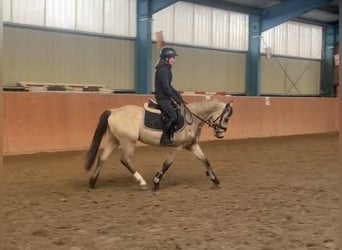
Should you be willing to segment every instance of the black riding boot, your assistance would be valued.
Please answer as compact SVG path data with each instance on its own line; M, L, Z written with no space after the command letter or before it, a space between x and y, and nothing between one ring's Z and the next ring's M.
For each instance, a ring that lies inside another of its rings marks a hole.
M175 120L170 120L166 125L166 127L162 135L160 140L160 144L166 146L175 146L175 145L172 140L173 140L174 132L174 130Z

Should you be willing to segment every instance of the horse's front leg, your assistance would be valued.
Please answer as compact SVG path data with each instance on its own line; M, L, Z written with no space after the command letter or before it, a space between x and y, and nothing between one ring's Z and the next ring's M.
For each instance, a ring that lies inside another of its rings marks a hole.
M219 181L211 167L209 161L204 154L198 143L195 143L188 148L186 149L193 153L196 157L197 158L205 164L206 170L206 175L209 176L213 183L214 183L215 187L219 187L220 182Z
M154 191L158 191L160 188L160 183L163 176L169 168L174 161L176 156L183 148L183 146L178 146L178 147L170 151L166 159L163 164L162 169L158 172L156 174L154 178Z

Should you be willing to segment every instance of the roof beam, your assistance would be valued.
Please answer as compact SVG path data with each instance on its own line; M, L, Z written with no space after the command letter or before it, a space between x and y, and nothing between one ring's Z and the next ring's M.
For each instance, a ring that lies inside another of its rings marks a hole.
M171 5L176 3L177 2L181 0L151 0L151 10L152 14L154 14L159 11Z
M194 4L203 5L209 7L238 12L248 14L260 14L260 10L258 8L250 7L234 3L230 2L225 2L221 0L184 0L185 2L189 2Z
M287 21L293 18L299 17L301 15L313 9L317 8L330 2L332 0L300 0L302 1L294 0L287 0L278 5L274 5L268 8L267 8L262 11L261 30L263 32L278 25Z

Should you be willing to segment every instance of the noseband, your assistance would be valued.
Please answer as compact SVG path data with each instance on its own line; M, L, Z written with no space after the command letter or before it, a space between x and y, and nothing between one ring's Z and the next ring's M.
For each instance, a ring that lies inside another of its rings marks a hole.
M221 130L219 131L226 132L227 128L228 127L224 127L221 125L222 121L223 118L226 113L231 110L231 107L229 103L225 105L225 107L221 114L214 120L211 122L210 123L209 127L211 127L215 129L216 130L217 128ZM219 121L217 124L216 121L219 120Z

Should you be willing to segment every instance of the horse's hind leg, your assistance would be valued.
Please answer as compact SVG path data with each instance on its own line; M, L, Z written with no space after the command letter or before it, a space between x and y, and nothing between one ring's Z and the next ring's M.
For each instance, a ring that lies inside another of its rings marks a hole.
M109 135L107 144L102 153L98 158L95 170L90 178L89 183L89 187L91 188L95 188L96 184L98 178L103 165L104 165L104 163L110 155L115 148L119 145L119 142L111 135Z
M145 191L148 190L148 187L146 182L142 176L135 170L132 164L131 158L132 158L134 151L134 145L132 142L128 141L124 142L121 142L123 154L121 160L121 162L129 171L135 178L138 183L139 183L141 190Z
M166 159L163 164L162 169L158 172L156 174L154 178L154 191L158 191L160 187L160 183L163 176L172 164L174 162L175 158L179 151L180 151L184 148L181 146L180 146L170 151Z
M206 170L206 175L209 176L213 183L214 183L215 187L219 187L220 182L219 181L211 167L211 166L208 160L204 154L198 143L196 143L191 146L192 147L187 148L187 150L191 151L197 158L205 164Z

